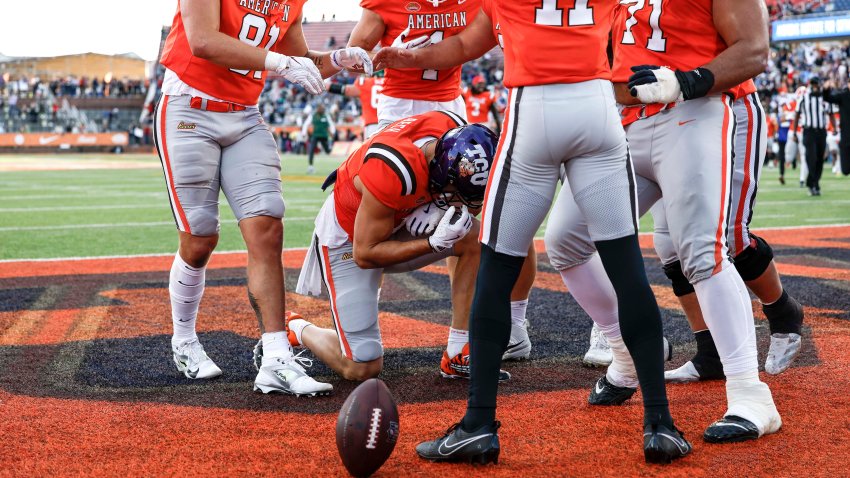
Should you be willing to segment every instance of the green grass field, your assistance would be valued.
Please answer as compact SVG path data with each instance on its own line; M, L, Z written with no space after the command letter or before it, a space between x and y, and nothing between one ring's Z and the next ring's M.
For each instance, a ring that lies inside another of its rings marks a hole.
M176 248L176 235L158 159L153 155L26 155L0 156L0 259L52 258L161 253L173 252ZM828 164L822 184L823 196L811 199L797 184L797 171L787 172L788 185L782 187L777 180L778 170L765 168L761 181L753 227L800 226L850 223L850 178L838 178L832 175ZM318 156L316 175L306 177L306 157L287 155L283 157L284 196L286 201L286 247L308 246L314 218L326 195L319 187L323 179L343 158ZM27 163L37 164L46 158L56 163L89 161L97 168L101 161L131 161L145 167L138 169L82 169L37 171L4 171L3 166ZM218 250L238 250L245 249L234 218L222 195L221 202L221 237ZM647 216L641 220L641 231L651 231L651 219Z

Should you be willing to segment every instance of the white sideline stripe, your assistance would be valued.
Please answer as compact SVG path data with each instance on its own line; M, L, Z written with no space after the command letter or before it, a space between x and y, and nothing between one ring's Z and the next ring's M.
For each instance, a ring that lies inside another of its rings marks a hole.
M41 212L64 211L100 210L119 209L157 209L170 208L166 205L160 204L121 204L117 205L114 204L110 205L71 206L45 207L29 207L7 208L0 208L0 213L5 212ZM291 206L298 209L313 209L308 207L295 207L298 206L315 206L317 209L320 205L319 201L309 200L285 200L287 208Z
M174 257L174 253L148 253L144 254L122 255L95 256L77 257L51 258L25 259L6 259L0 260L0 263L31 262L48 262L71 261L99 260L118 259L146 258L163 257ZM215 251L214 255L218 256L232 254L247 254L247 250L232 250L230 251ZM306 251L308 247L297 247L293 248L284 248L284 252L302 251Z
M123 227L137 227L174 226L174 221L161 221L159 222L137 222L115 223L87 224L61 225L39 226L20 226L0 227L0 232L27 231L55 230L74 229L104 228ZM312 221L316 217L292 217L284 219L286 221ZM236 219L219 221L222 224L237 224Z
M96 260L111 259L143 258L158 257L173 257L175 253L148 253L144 254L124 255L93 256L79 257L47 258L21 259L0 259L0 264L4 263L25 262L47 262L70 261ZM753 229L760 231L775 231L805 229L820 228L829 228L850 227L850 224L835 224L833 225L803 226L793 226L762 228ZM247 253L247 250L234 250L232 251L216 251L214 255L231 254L238 254ZM306 251L308 247L296 247L292 248L284 248L284 252L293 251ZM649 236L653 234L651 231L646 233L640 233L640 236ZM542 242L543 238L535 238L535 241ZM287 220L294 220L299 218L287 218ZM173 222L167 223L173 225Z

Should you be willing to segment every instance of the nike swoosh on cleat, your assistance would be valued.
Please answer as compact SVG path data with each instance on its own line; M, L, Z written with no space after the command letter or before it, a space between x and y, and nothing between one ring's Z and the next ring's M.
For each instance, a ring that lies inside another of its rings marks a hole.
M440 443L438 449L438 453L444 456L448 456L452 454L466 445L481 438L483 438L491 435L491 433L486 433L488 434L484 434L472 437L459 441L453 444L448 444L448 437L445 442ZM444 453L443 450L444 446L448 451L449 449L448 453Z
M509 345L506 350L508 352L509 352L516 348L525 343L525 340L523 340L513 345Z
M662 436L668 439L674 443L677 447L681 453L686 453L688 449L686 442L678 437L666 433L658 432L657 433L658 436ZM651 436L651 433L644 433L644 436Z
M597 394L601 394L604 390L604 387L600 387L599 382L597 382L597 383L595 386L595 391Z

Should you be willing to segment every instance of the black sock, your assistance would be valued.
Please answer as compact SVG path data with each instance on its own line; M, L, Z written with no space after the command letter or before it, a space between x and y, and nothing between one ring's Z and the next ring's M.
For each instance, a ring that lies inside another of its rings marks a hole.
M714 359L719 361L720 359L719 355L712 337L710 331L708 329L693 333L694 334L697 346L697 351L696 356L709 359Z
M472 431L494 423L499 372L503 354L509 342L511 322L510 294L518 277L525 258L512 256L496 252L488 246L483 245L471 312L469 327L470 359L470 377L468 407L461 425L465 431Z
M763 305L762 309L769 322L771 334L776 333L792 333L801 334L803 315L802 309L798 303L783 290L781 297L775 303L768 305Z
M620 330L624 341L634 362L642 392L645 412L644 423L661 423L668 427L672 425L664 377L663 333L660 312L646 275L637 235L630 236L613 240L599 241L595 243L607 274L612 283L617 294Z
M725 377L721 360L710 332L708 329L693 333L697 344L697 351L691 362L696 369L702 379L723 379Z

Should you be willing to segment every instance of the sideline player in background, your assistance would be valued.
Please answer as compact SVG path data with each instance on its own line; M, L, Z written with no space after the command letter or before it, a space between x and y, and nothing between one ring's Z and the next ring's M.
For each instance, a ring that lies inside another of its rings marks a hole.
M383 47L395 47L413 50L441 42L463 31L474 19L480 10L481 0L427 0L406 2L397 0L361 0L362 16L350 35L349 47L361 47L369 52L379 44ZM461 88L461 63L434 69L403 69L387 68L383 91L377 105L379 129L393 122L406 117L436 110L451 111L467 121L466 107ZM536 253L532 243L518 283L511 298L512 322L510 343L504 355L505 360L524 359L530 356L531 344L527 331L526 314L529 296L536 274ZM454 259L449 258L449 275L454 274Z
M750 231L749 225L752 220L759 180L765 157L768 134L767 118L757 94L754 82L751 80L732 90L735 97L733 108L735 120L734 157L731 184L731 206L727 231L727 240L735 268L748 287L762 302L762 310L769 322L771 340L765 364L765 371L771 374L778 374L788 369L800 352L802 341L801 337L804 315L802 306L784 290L774 261L772 248L765 240ZM684 276L680 261L666 266L664 271L672 281L674 293L679 299L695 337L697 352L693 358L677 369L665 373L666 380L676 382L686 382L724 378L722 363L712 336L702 314L693 286Z
M305 345L319 358L346 379L364 380L378 375L383 368L383 350L378 318L379 287L383 273L409 272L449 257L457 257L457 268L451 279L452 320L447 348L443 354L440 369L443 378L469 378L468 320L480 252L477 240L478 221L471 218L479 211L498 138L487 128L480 125L468 125L459 117L449 112L431 112L395 122L371 138L345 161L326 184L334 181L334 188L317 217L313 243L305 261L296 291L305 294L320 295L322 279L328 292L335 329L322 329L300 319L289 320L290 340L294 345ZM446 202L447 196L463 211L455 218L455 207L439 208L434 201ZM502 380L511 376L502 371ZM403 222L408 230L400 230Z
M767 13L761 0L705 0L662 4L631 0L618 7L613 38L615 90L637 175L640 213L652 208L655 230L654 244L666 274L674 280L674 292L683 290L682 278L692 286L717 347L727 381L728 412L705 430L704 439L710 442L733 442L752 439L777 431L782 425L769 388L759 378L752 304L744 282L728 258L727 234L735 119L732 89L763 71L768 52ZM546 242L553 264L560 263L564 280L572 290L567 272L584 281L573 293L580 304L593 303L588 315L610 317L615 302L599 266L593 267L591 243L587 234L577 234ZM634 391L636 384L612 365L591 394L615 404ZM578 231L584 220L578 207L564 206L565 214L554 216L548 229ZM752 19L760 19L764 28L752 28Z
M385 80L383 71L375 72L373 76L367 76L363 75L357 78L353 84L331 83L326 79L326 86L329 93L342 95L348 97L358 97L361 105L361 120L363 131L363 141L367 140L379 130L377 110L378 103Z
M471 87L463 89L463 96L466 102L467 119L471 123L477 123L489 126L489 115L492 114L495 124L495 132L500 135L501 127L501 123L499 114L496 104L497 98L495 92L488 91L486 81L483 75L476 75L471 82Z
M303 395L328 394L333 387L308 377L286 338L284 315L284 287L281 255L282 251L284 203L281 195L280 160L276 145L256 106L268 71L274 72L316 94L323 91L322 76L329 76L344 68L359 68L371 73L371 62L366 52L358 48L347 48L326 53L308 51L301 25L301 11L305 0L270 2L180 0L161 60L166 69L161 98L155 114L155 136L179 237L179 249L172 266L169 284L173 323L172 352L177 368L189 378L210 378L222 374L217 365L207 356L195 332L196 319L205 284L205 267L218 241L220 226L218 208L219 191L223 191L236 217L248 251L248 297L257 317L266 353L254 385L255 390Z
M599 266L608 275L618 302L618 313L605 326L622 334L623 354L631 354L644 396L643 448L646 462L668 462L689 454L691 447L674 425L669 409L663 374L663 345L661 315L647 279L638 242L635 182L625 136L616 108L607 53L615 2L600 2L591 7L584 1L569 2L561 8L554 2L484 0L482 11L464 32L439 44L417 50L385 49L374 57L375 66L443 68L477 58L499 43L505 50L505 86L512 89L494 168L489 179L481 229L482 255L470 321L471 373L468 407L461 422L451 427L443 437L416 446L419 456L433 461L470 461L484 463L497 461L500 450L495 417L499 358L508 343L509 315L508 297L520 271L524 254L551 206L562 167L566 169L566 189L588 224L589 234L600 256ZM550 218L567 213L556 204ZM564 56L563 52L579 50L584 54Z

